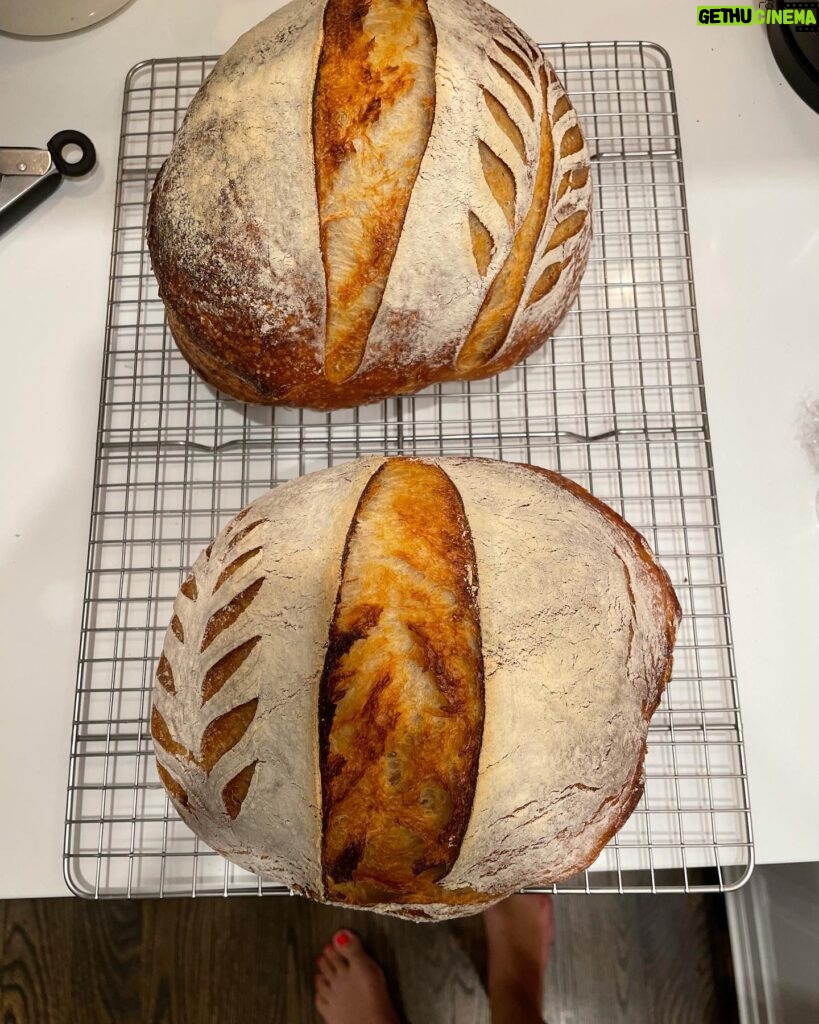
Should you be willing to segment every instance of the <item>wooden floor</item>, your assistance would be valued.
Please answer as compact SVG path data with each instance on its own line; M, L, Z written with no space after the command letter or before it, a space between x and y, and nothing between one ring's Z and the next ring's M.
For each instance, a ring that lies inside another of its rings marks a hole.
M0 902L0 1024L266 1024L313 1024L312 983L315 959L331 932L341 926L355 927L384 966L409 1024L487 1024L488 1012L480 978L486 969L480 917L443 925L417 925L367 914L334 911L292 897L90 903L74 899ZM556 898L556 943L545 986L548 1024L730 1024L737 1019L724 907L720 897L567 895Z

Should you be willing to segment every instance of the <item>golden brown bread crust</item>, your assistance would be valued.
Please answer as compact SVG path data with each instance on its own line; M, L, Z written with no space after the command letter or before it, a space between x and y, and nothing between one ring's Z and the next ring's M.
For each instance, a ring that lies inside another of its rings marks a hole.
M313 133L321 243L327 286L327 332L324 361L327 379L343 384L360 366L397 249L410 198L429 139L435 108L435 33L425 0L329 0L324 15L324 38L317 70L313 110ZM380 27L376 33L366 30L373 22Z
M575 114L550 66L531 42L495 9L473 0L297 0L245 36L220 62L195 99L153 190L148 219L148 244L170 328L184 356L208 383L240 401L335 409L417 391L434 383L481 379L509 368L544 344L573 302L587 259L591 233L589 159Z
M468 378L445 367L448 352L437 365L431 361L420 376L405 375L397 377L394 367L387 364L365 374L359 374L342 384L334 384L325 378L308 345L295 343L289 352L268 349L255 343L252 334L241 335L244 328L238 325L232 333L229 325L223 327L212 320L202 323L202 334L194 334L190 326L198 318L195 312L186 320L175 313L167 292L163 292L168 323L179 349L193 368L209 385L242 402L261 404L303 405L324 410L369 403L391 395L412 393L428 385L427 372L434 373L433 383ZM526 343L529 352L540 346L543 340L539 335ZM511 357L495 363L502 370L518 361ZM225 359L224 353L232 350L242 352L241 356L232 360ZM476 373L467 379L479 379L487 374ZM172 274L172 282L180 280Z
M468 820L477 771L483 720L483 679L475 554L459 494L441 468L415 460L397 459L386 462L367 485L353 519L342 562L342 575L321 686L319 720L324 826L322 857L327 898L362 905L389 902L471 902L477 893L446 891L436 884L455 863Z
M210 324L208 331L213 347L196 339L186 323L177 316L166 299L166 316L175 341L187 361L207 384L240 401L252 404L283 404L329 410L373 402L394 395L413 393L433 383L444 383L462 380L478 380L505 371L525 359L543 345L545 338L539 326L520 333L504 355L490 360L485 367L470 372L458 371L446 364L454 359L457 349L448 350L437 364L430 361L423 376L396 376L394 368L387 364L338 385L325 380L321 384L321 398L317 394L315 377L303 371L304 383L274 388L269 381L289 379L299 361L299 346L295 346L289 359L282 359L282 355L257 350L250 342L245 350L252 355L229 365L213 351L224 351L230 346L222 345L223 333L219 327ZM245 362L258 368L254 373L244 369ZM578 261L578 279L586 265ZM301 351L309 352L306 344ZM305 356L305 365L311 361Z

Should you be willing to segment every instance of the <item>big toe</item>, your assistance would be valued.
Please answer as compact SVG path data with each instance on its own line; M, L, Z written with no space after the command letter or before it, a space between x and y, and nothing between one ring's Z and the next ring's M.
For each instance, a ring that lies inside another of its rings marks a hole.
M343 929L335 933L333 937L333 947L343 958L350 960L354 960L360 957L366 956L362 943L357 934L347 929Z

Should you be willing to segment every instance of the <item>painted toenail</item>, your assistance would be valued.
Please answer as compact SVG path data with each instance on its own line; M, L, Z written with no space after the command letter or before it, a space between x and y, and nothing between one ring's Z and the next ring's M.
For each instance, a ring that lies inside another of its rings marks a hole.
M336 941L339 946L345 946L349 943L350 939L349 935L346 931L342 931L337 934Z

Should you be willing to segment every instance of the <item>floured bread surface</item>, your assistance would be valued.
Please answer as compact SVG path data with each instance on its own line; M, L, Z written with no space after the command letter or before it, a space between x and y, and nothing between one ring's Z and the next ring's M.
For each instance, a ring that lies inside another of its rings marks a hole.
M587 259L591 229L589 156L575 111L549 63L535 44L500 12L479 0L295 0L243 36L220 61L194 100L153 190L147 240L171 328L183 354L207 381L244 401L337 408L415 390L440 381L482 378L507 368L534 351L553 332L574 299Z
M315 898L427 920L472 912L522 887L552 883L586 868L631 813L642 793L647 726L668 680L679 609L672 587L641 537L617 515L567 478L533 467L475 459L387 459L373 457L299 479L270 492L241 513L200 557L180 591L157 670L152 725L160 776L182 817L207 843L238 863Z
M321 802L317 742L319 685L347 530L362 490L378 463L377 459L347 465L316 476L278 487L238 515L198 559L179 592L157 672L151 723L160 775L183 818L204 841L244 867L317 894L323 889L317 852L321 842Z
M642 538L612 511L562 476L535 469L480 460L447 460L447 471L461 494L475 540L485 675L485 727L471 822L456 864L444 883L457 889L466 879L480 891L501 895L533 883L550 884L588 865L632 812L642 793L647 726L668 679L679 608L665 573L658 567Z

